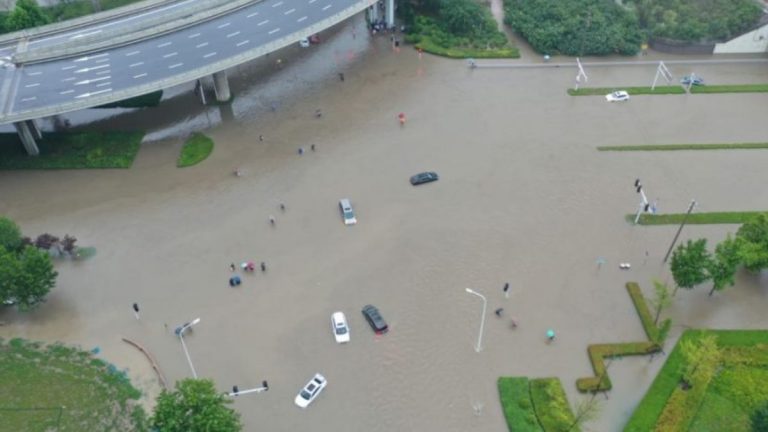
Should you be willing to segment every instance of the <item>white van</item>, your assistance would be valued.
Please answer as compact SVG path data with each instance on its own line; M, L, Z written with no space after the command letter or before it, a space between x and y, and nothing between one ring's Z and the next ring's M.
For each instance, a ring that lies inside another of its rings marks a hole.
M355 215L349 199L341 199L339 202L339 206L342 214L343 220L345 225L353 225L357 223Z

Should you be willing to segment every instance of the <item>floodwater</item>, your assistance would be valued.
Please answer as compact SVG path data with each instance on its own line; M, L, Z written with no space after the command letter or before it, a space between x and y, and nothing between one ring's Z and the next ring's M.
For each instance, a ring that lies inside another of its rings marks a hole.
M585 348L590 343L641 340L645 337L623 283L637 280L649 292L651 278L671 279L661 260L677 227L634 228L623 220L639 203L632 184L638 176L662 212L682 212L694 197L701 211L766 209L768 151L599 153L595 146L617 144L765 141L768 94L745 94L637 97L624 104L607 104L602 97L570 97L564 92L576 76L573 69L468 69L464 63L425 55L421 60L411 48L394 53L386 36L370 40L358 18L309 50L287 49L280 69L275 56L233 71L233 106L196 108L194 97L184 93L156 108L97 122L96 127L149 125L154 141L144 144L132 169L94 171L0 172L0 212L17 220L26 234L71 234L99 251L90 261L58 263L59 279L46 304L31 314L0 311L0 335L101 347L101 357L125 369L151 398L159 389L145 358L119 338L128 337L149 349L170 381L192 376L173 328L199 316L201 320L185 338L198 375L214 379L221 391L254 387L268 379L269 392L240 396L234 403L249 430L506 431L496 389L498 376L560 377L572 403L579 399L574 380L592 374ZM741 273L736 287L708 299L708 287L679 293L668 313L674 320L673 337L688 327L765 328L768 279ZM641 357L614 361L609 368L615 386L591 430L619 431L663 362ZM202 128L217 142L213 154L197 167L174 168L184 132ZM696 66L695 72L712 83L768 82L765 65ZM590 86L643 85L653 80L654 67L619 67L588 70ZM324 393L305 411L292 404L297 391L318 371L330 381ZM228 287L230 262L266 261L267 273L245 274L240 288ZM359 312L368 302L378 306L391 327L388 335L374 336ZM351 343L336 346L330 331L330 314L344 310L351 325ZM721 239L736 226L687 226L681 238ZM475 352L483 301L465 292L467 286L487 296L488 308L481 353ZM359 224L343 226L337 204L340 197L352 199ZM429 169L442 175L438 182L413 188L407 177ZM545 342L548 327L558 332L553 344ZM671 68L677 77L692 71L688 66ZM134 301L142 308L139 322L131 314ZM405 112L408 124L400 128L396 115ZM501 291L505 282L512 284L508 300ZM624 261L633 263L629 272L617 268ZM509 329L510 316L519 321L518 329ZM239 179L231 174L235 166L245 173ZM596 258L605 256L607 263L598 269ZM503 306L503 319L492 313Z

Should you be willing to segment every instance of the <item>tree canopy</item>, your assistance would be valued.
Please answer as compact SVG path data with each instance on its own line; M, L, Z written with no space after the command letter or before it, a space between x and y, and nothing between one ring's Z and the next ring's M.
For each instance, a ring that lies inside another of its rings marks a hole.
M0 216L0 247L3 247L10 251L15 251L21 246L22 240L21 232L17 224L9 218Z
M716 291L721 291L727 286L733 286L735 282L735 273L740 263L739 246L737 241L732 237L729 234L727 238L716 246L714 256L709 261L707 265L707 269L709 276L713 283L713 286L709 294L710 296Z
M689 240L684 244L679 245L673 253L670 265L670 268L677 287L690 289L708 280L709 276L706 270L711 259L710 255L706 248L707 239L699 239L695 241Z
M748 30L757 23L762 13L758 3L753 0L632 0L631 2L636 10L640 24L651 36L691 42L706 41L723 41L734 37Z
M58 274L54 269L48 252L27 245L20 253L9 251L4 248L0 248L0 301L14 302L20 310L28 310L34 308L44 301L46 296L54 286Z
M15 31L39 26L50 23L50 19L38 5L34 0L17 0L15 7L6 18L4 25L7 31Z
M584 0L572 1L530 0L505 0L505 22L525 38L538 52L550 54L583 55L636 54L639 50L643 38L636 15L618 5L612 0Z
M742 225L737 232L738 247L741 260L745 267L751 271L759 271L768 267L768 213L763 213Z
M212 380L200 379L184 379L176 383L174 391L164 390L158 397L151 421L152 427L163 432L239 432L242 428L239 414L227 406L232 403L226 396L216 391Z

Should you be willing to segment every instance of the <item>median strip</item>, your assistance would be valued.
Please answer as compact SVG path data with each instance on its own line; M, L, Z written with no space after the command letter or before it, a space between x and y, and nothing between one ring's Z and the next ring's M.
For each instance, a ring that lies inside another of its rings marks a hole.
M768 211L744 211L742 212L721 212L693 213L689 215L686 224L742 224L760 214ZM637 224L644 225L676 225L681 223L685 217L686 213L674 213L670 214L642 214ZM631 223L634 221L635 215L626 215L626 220Z
M764 149L768 148L768 142L757 142L753 143L724 143L702 144L662 144L640 145L610 146L598 146L597 151L672 151L695 150L715 150L754 149Z

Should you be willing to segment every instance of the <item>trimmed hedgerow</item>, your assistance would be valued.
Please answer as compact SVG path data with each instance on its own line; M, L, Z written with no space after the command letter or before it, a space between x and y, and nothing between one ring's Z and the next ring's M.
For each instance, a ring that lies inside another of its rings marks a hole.
M649 309L645 298L642 293L639 286L636 282L629 282L625 285L637 311L646 334L651 342L662 345L671 325L671 320L667 319L662 322L661 327L656 325ZM666 332L661 330L666 328Z
M607 358L614 358L632 355L645 355L657 353L662 349L658 344L651 342L636 342L632 343L598 344L589 345L587 349L593 369L595 373L594 377L579 378L576 383L577 389L582 392L606 391L612 389L612 383L608 375L605 360Z

